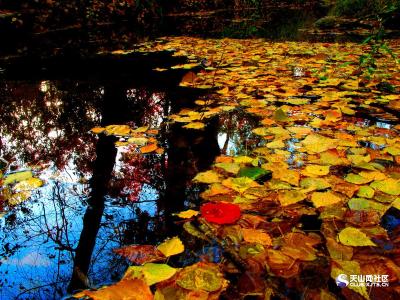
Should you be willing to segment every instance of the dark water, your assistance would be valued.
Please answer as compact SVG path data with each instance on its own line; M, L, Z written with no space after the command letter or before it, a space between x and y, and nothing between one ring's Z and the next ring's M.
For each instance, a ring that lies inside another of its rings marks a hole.
M82 274L86 274L91 285L100 286L120 279L127 266L126 261L113 253L112 249L129 244L155 244L182 232L172 213L198 205L200 187L190 183L197 172L207 169L219 153L245 153L251 146L250 132L256 122L239 112L227 113L211 120L205 131L187 130L168 122L168 115L178 112L182 107L190 108L201 94L190 89L177 87L183 71L160 74L150 71L159 60L163 62L160 66L176 63L180 58L156 57L144 58L102 59L71 64L61 60L42 62L39 70L34 63L10 66L0 84L1 109L0 113L1 157L9 163L5 172L32 168L34 175L44 181L44 186L35 190L30 199L15 207L4 211L0 221L0 299L59 299L68 294L67 289L74 290L82 287ZM140 155L132 149L115 147L116 138L104 135L96 136L89 131L92 127L109 124L127 124L133 127L148 126L159 129L158 140L165 150L163 154ZM198 256L192 254L170 263L179 266L196 261L202 253L194 246L189 251L199 251ZM22 79L15 79L20 74Z

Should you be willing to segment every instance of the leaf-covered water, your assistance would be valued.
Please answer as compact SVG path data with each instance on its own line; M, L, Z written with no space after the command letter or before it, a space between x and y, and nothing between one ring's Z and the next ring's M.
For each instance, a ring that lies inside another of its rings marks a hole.
M7 101L2 112L3 201L5 214L2 218L2 297L37 298L61 297L68 291L90 287L110 286L95 292L82 292L93 297L120 297L138 292L127 288L134 284L140 287L142 297L161 299L239 299L246 296L262 299L303 297L307 299L364 298L377 299L398 297L398 279L400 275L398 248L400 176L398 166L400 152L398 111L400 106L398 64L389 53L381 52L376 59L377 70L368 77L359 61L360 55L368 51L370 46L351 43L268 42L261 39L208 39L173 37L139 45L131 49L99 54L121 60L165 53L180 61L151 66L144 87L126 76L113 82L89 81L40 81L31 83L3 82L2 93ZM334 281L342 275L386 275L370 281L371 285L338 287ZM399 55L399 42L393 39L389 44L394 54Z

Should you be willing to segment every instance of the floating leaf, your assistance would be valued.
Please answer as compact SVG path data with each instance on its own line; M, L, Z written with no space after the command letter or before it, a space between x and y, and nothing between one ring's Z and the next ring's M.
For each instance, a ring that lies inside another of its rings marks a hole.
M197 181L197 182L209 184L216 183L220 182L221 180L218 173L217 173L213 171L206 171L204 172L199 173L194 177L193 181Z
M326 180L322 178L312 178L308 177L301 180L300 185L303 188L310 190L323 190L331 187L331 184Z
M3 181L3 184L6 185L18 182L25 180L27 180L33 177L32 172L33 171L28 170L27 171L23 171L17 172L10 174L6 175Z
M282 206L285 206L293 204L303 200L307 197L306 196L303 192L295 190L290 190L288 191L280 192L278 198Z
M348 205L350 209L355 210L374 210L382 213L382 214L386 211L388 207L386 205L370 200L363 198L353 198L348 201Z
M175 275L178 269L173 268L166 264L147 263L142 266L130 266L125 273L122 280L128 280L138 278L142 278L145 280L146 284L150 286L154 284L168 279Z
M113 285L104 287L99 289L95 291L89 290L85 290L73 295L74 298L82 298L86 296L94 300L112 300L119 299L142 300L152 300L153 296L148 285L144 281L140 279L134 278L136 279L130 279L122 280Z
M199 212L194 210L188 209L190 210L183 211L176 214L173 214L181 218L186 219L191 218L198 215L199 213Z
M99 134L105 131L105 128L101 127L95 127L90 130L95 134Z
M361 186L359 190L358 191L357 196L361 197L362 198L372 198L374 195L374 189L369 186Z
M243 238L246 242L251 243L255 243L260 244L264 246L271 246L272 244L272 240L270 236L265 232L263 230L257 229L251 229L243 228L242 231Z
M125 136L129 136L131 132L131 128L127 125L109 125L105 127L105 133L108 135Z
M190 234L198 238L205 240L209 240L205 234L191 223L192 222L185 222L183 226L184 230Z
M156 246L150 245L131 245L120 248L112 250L117 254L126 258L133 263L141 265L145 263L150 262L159 261L165 259L165 256L158 250Z
M329 172L329 166L313 165L308 165L304 170L302 173L305 175L312 176L320 176L327 175Z
M279 122L285 122L289 120L289 119L286 113L280 108L278 109L274 112L274 120L278 121Z
M148 140L148 138L142 137L132 137L128 139L127 142L138 146L143 146L147 144Z
M196 291L201 290L208 292L214 292L219 290L223 288L224 282L222 275L217 266L212 264L207 263L197 263L197 264L187 267L178 273L177 277L176 284L185 289Z
M364 177L357 174L352 173L348 173L344 179L344 180L351 183L360 185L368 183L372 181L372 179L369 179Z
M162 243L156 248L167 257L175 255L183 252L184 250L184 246L182 242L179 238L180 237L174 237L170 239L168 239Z
M328 206L342 202L342 198L338 196L333 193L328 191L329 192L315 192L312 194L311 201L313 202L314 206L318 208L324 206Z
M400 195L400 180L398 180L391 178L386 179L381 181L375 181L370 184L371 187L387 194L396 196Z
M264 168L254 167L244 167L239 170L238 176L241 177L247 177L251 179L256 180L264 176L270 175L271 173L271 171L263 169Z
M342 245L338 243L332 238L328 237L326 245L330 255L332 259L345 260L351 260L353 256L353 248L349 246Z
M203 129L205 126L205 124L201 122L191 122L183 126L183 128L192 129Z
M200 211L202 216L209 222L219 224L232 224L236 222L240 218L241 214L239 206L234 204L221 202L222 203L207 203L201 206Z
M144 146L140 148L141 153L146 154L146 153L150 153L154 151L158 148L156 143L152 143L154 144L151 144Z
M349 274L350 275L361 275L361 271L359 263L357 261L337 260L333 260L333 265L331 269L331 277L336 280L341 274L345 274L346 275L349 282L350 282ZM370 299L367 291L367 287L364 285L348 285L349 289L353 290L361 295L366 299Z
M217 166L215 167L221 168L227 172L235 175L239 172L240 168L240 165L238 163L228 162L221 162L214 165Z
M308 153L319 153L335 148L337 144L337 140L325 137L321 135L317 134L310 134L301 142Z
M14 187L15 190L18 191L30 191L43 185L43 181L41 179L37 178L30 178L25 180L24 180L17 183Z
M353 227L346 227L338 234L338 238L340 242L344 245L349 246L376 246L376 244L372 242L368 236L364 233L358 229Z
M260 186L255 181L247 177L239 177L237 178L229 178L222 181L223 185L232 189L240 193L244 192L250 188Z

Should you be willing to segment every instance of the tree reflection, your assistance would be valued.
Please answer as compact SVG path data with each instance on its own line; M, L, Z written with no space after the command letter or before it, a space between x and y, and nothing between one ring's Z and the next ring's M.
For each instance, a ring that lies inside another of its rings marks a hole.
M0 93L3 103L1 114L3 122L0 126L1 140L1 155L17 167L34 166L48 184L33 197L38 205L27 202L9 212L4 233L15 237L15 249L6 256L19 257L19 250L30 251L33 245L24 245L23 239L29 240L32 234L42 237L48 248L42 255L50 259L52 268L58 269L55 281L44 286L28 286L29 295L35 293L49 289L52 295L63 294L66 287L65 280L68 276L61 264L70 264L73 259L72 275L69 281L69 291L87 287L89 277L93 283L110 281L113 275L121 276L118 267L123 259L118 260L112 253L111 249L125 244L138 243L154 244L179 233L180 229L174 222L173 214L198 201L198 189L189 183L196 173L209 167L219 151L217 138L219 124L218 119L211 120L205 130L195 131L184 129L178 124L168 124L167 117L193 102L198 95L176 88L179 76L172 86L155 85L151 88L136 86L128 79L103 82L47 81L27 82L1 82ZM159 129L158 142L166 151L162 154L141 154L135 149L117 149L114 144L117 138L101 135L98 139L88 131L99 124L103 126L110 124L128 124L134 127L146 126ZM69 187L66 179L58 176L59 172L74 173L73 186ZM90 179L86 185L79 180L82 175ZM21 219L20 210L30 217ZM56 187L65 192L51 193ZM84 215L82 209L85 202L88 206ZM23 229L28 227L35 227L35 232ZM117 217L119 207L125 211ZM24 237L17 235L23 231ZM41 276L38 272L31 276ZM99 274L93 273L101 269Z
M87 131L99 121L100 116L98 108L98 103L101 98L101 86L94 87L87 83L42 81L42 82L8 82L0 82L2 107L1 114L2 123L0 127L1 141L1 156L10 162L18 164L24 163L31 166L52 164L61 170L71 161L82 174L90 172L90 162L93 158L93 152L89 150L96 139Z

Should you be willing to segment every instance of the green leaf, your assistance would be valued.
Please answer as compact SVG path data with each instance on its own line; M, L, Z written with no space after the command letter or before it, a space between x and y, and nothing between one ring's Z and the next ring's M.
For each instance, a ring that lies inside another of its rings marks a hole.
M254 167L244 167L239 170L238 177L246 177L256 180L267 175L271 175L272 172L268 170L262 169L264 168Z

